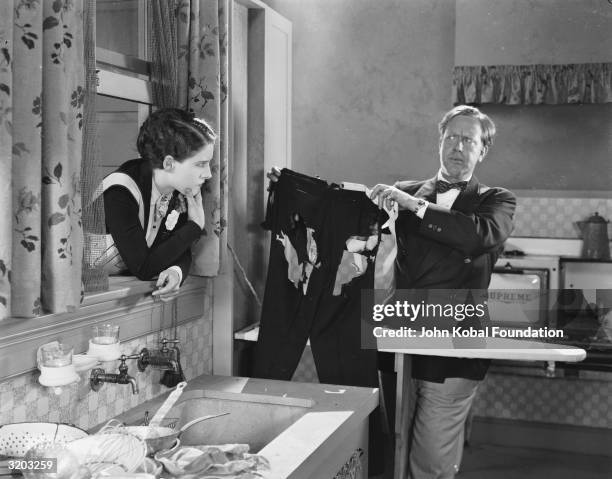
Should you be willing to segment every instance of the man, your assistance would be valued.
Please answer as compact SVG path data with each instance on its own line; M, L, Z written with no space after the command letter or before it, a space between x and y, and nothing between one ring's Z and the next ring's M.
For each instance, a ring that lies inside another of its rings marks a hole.
M489 284L493 267L504 242L512 231L516 198L511 192L502 188L491 188L480 184L473 174L475 167L484 160L495 134L495 126L491 119L476 108L462 105L447 112L439 125L440 136L439 151L440 168L435 178L423 181L398 181L393 186L378 184L370 197L389 206L396 201L400 211L396 226L398 252L396 262L396 289L486 289ZM452 479L458 470L462 453L464 425L478 385L485 375L489 365L487 360L413 356L413 389L416 399L409 456L409 476L414 479Z

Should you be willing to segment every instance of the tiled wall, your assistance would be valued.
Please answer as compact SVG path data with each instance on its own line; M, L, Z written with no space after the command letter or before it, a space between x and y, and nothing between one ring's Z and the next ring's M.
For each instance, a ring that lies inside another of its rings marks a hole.
M313 355L310 346L306 346L303 353L299 363L293 376L291 381L302 382L311 382L315 383L319 382Z
M612 220L612 198L564 198L519 196L515 216L515 229L512 236L523 237L566 238L580 238L580 233L574 222L588 219L595 211L605 219ZM608 223L609 236L612 237L612 223Z
M531 377L505 374L497 374L490 372L481 386L474 404L474 411L477 416L526 420L585 426L612 428L612 374L590 372L592 379ZM580 233L574 222L588 219L595 211L608 220L612 220L612 198L579 198L533 197L519 194L513 236L522 237L557 238L580 238ZM612 229L609 222L608 227L609 236L612 237Z
M149 367L143 374L138 371L135 360L128 360L129 374L137 379L139 394L133 396L130 385L106 384L96 393L89 388L89 372L81 373L79 382L63 388L60 395L55 395L49 388L43 387L37 382L39 371L27 373L0 383L0 424L24 421L45 421L70 423L84 429L88 429L106 421L168 390L165 386L160 385L159 381L162 373ZM211 299L208 292L204 297L204 317L182 324L178 329L178 335L181 342L179 346L184 374L189 379L212 371L212 346ZM140 351L143 347L158 348L158 332L122 344L122 352L129 353ZM118 361L104 364L106 372L117 372ZM164 330L164 337L173 337L173 330Z
M519 376L503 374L497 374L490 372L479 388L474 405L475 416L509 419L527 420L560 424L608 428L612 428L612 382L608 374L608 380L589 380L569 378L554 378Z

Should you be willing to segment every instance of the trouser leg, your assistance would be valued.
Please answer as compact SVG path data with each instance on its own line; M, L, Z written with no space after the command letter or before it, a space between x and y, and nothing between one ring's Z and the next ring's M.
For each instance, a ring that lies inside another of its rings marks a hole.
M416 399L409 456L409 478L414 479L453 479L458 471L466 418L475 395L479 381L460 378L447 378L444 383L437 383L419 380L415 380L413 389L416 395Z

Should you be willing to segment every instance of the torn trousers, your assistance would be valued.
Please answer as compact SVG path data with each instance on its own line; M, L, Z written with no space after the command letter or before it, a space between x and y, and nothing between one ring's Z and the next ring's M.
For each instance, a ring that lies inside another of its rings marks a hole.
M363 192L343 190L336 185L283 168L280 178L271 188L264 227L271 231L270 256L261 319L259 337L255 352L253 373L255 377L290 380L298 364L306 343L309 338L320 383L374 387L378 387L376 350L361 348L360 310L362 289L372 289L374 284L374 262L380 238L380 226L388 217Z

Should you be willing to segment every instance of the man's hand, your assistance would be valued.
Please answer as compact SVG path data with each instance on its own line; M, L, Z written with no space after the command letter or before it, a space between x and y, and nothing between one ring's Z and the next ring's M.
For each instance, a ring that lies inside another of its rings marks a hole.
M269 180L268 191L270 191L271 184L274 183L278 182L281 175L281 171L278 167L274 166L270 169L270 171L266 173L266 175Z
M418 199L408 193L404 192L393 186L382 184L377 184L372 190L370 198L377 201L380 208L386 207L389 211L392 207L394 202L398 204L399 210L405 210L414 211L417 207L417 203Z
M172 299L178 294L180 286L180 278L178 272L172 268L168 268L160 273L156 284L157 290L152 293L152 297L161 299L164 303Z
M201 193L199 188L195 194L195 196L189 188L185 193L185 197L187 202L187 211L189 220L194 222L203 230L205 223L205 217Z

